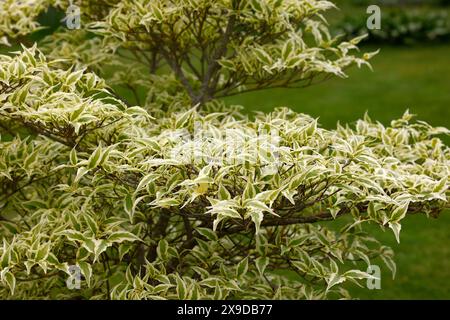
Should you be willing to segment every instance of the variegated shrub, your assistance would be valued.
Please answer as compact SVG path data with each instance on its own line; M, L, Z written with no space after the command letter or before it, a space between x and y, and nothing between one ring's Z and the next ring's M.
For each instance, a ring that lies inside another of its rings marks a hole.
M322 129L314 118L283 108L247 116L239 106L226 106L221 97L261 88L306 86L334 75L345 77L345 67L364 64L374 54L350 55L360 38L346 43L330 37L321 12L333 6L328 1L300 0L182 0L94 1L80 0L82 30L58 30L35 45L23 45L0 57L0 298L32 299L36 298L133 299L313 299L350 297L342 285L347 281L362 284L371 277L366 267L381 260L396 274L392 251L364 231L369 222L391 230L399 241L402 220L409 214L420 213L435 217L448 206L450 150L438 136L450 133L446 128L437 128L413 119L409 113L385 126L366 115L353 126L339 126L334 130ZM36 17L51 4L64 11L69 5L69 1L5 1L0 1L0 37L5 44L28 43L26 35L39 27ZM81 288L72 290L65 283L75 265L83 276Z

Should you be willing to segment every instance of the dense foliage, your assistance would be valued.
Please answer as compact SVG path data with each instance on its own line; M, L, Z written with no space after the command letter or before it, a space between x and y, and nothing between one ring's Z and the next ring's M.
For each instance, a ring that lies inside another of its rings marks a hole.
M122 1L81 1L83 30L59 30L36 45L0 56L0 281L0 298L173 299L221 299L227 298L304 299L350 297L342 285L346 281L359 283L372 276L366 272L367 266L382 260L396 275L392 251L365 232L363 226L371 222L392 230L399 241L402 220L409 214L422 213L435 217L448 205L450 150L439 138L439 134L449 134L449 130L414 121L408 112L387 127L366 116L353 126L340 125L334 130L322 129L314 118L281 107L268 114L245 115L240 106L224 105L220 97L260 88L305 86L334 75L345 77L344 68L367 63L373 54L363 54L361 58L350 53L361 38L346 42L331 37L320 13L333 6L327 1L299 0L271 1L222 0ZM1 2L0 29L5 43L13 44L37 27L35 17L53 1L22 1L35 4L33 12L14 1ZM73 265L79 266L84 279L81 290L71 290L65 285ZM345 222L341 229L318 222L339 219ZM65 10L69 4L62 0L55 4Z

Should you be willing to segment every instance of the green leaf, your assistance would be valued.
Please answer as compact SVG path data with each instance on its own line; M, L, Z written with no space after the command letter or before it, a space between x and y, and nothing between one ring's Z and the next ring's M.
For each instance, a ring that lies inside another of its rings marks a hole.
M255 261L256 266L261 276L264 275L264 272L269 263L269 258L267 257L258 257Z
M433 192L438 193L442 192L446 190L447 180L449 178L445 177L441 179L435 187L434 186Z
M285 61L287 61L290 57L292 53L294 48L294 44L292 40L287 40L289 41L286 41L283 47L282 52L282 59Z
M237 265L236 272L236 278L240 278L246 274L248 270L248 257L246 257Z
M94 263L99 258L100 254L101 254L106 251L106 250L109 246L108 242L105 240L94 240L95 245L94 256Z
M381 257L386 266L388 267L392 274L392 278L395 279L396 273L396 266L395 262L391 256L389 256L381 255Z
M157 255L160 259L164 261L167 259L168 255L168 249L169 245L167 241L164 239L163 239L159 241L157 249Z
M70 159L70 163L75 166L78 162L77 152L75 148L73 148L70 153L69 157Z
M133 202L134 202L133 198L131 194L127 194L125 198L124 199L124 204L123 202L125 212L127 213L130 219L130 222L134 221L133 220L133 214L134 216L133 207Z
M307 135L312 136L316 132L317 128L317 120L315 120L311 122L307 127L306 131L305 131Z
M164 16L163 13L159 7L155 5L152 5L152 11L154 15L158 21L162 21L164 20Z
M227 200L231 199L231 195L227 189L221 184L220 184L218 192L219 198L221 200Z
M65 236L68 240L72 241L85 242L86 240L86 238L81 232L73 230L65 230L57 234L60 235Z
M262 12L263 9L261 5L260 0L251 0L251 6L256 10L254 11L261 12Z
M86 105L84 104L82 104L79 108L74 111L70 116L70 121L75 122L78 118L85 110L86 109Z
M243 194L243 198L244 200L253 199L256 195L256 190L253 183L250 182L250 179L248 179L248 181L244 190Z
M15 234L19 232L18 226L14 223L7 221L0 221L0 226L4 227L4 228L10 232L10 233Z
M87 167L89 170L94 168L98 166L100 163L102 152L103 154L102 147L100 146L96 148L96 149L90 157L88 161L88 165Z
M3 278L6 283L10 289L11 293L11 295L14 295L16 284L16 279L14 275L10 272L6 272L3 276Z
M327 280L327 291L332 288L332 287L345 281L345 277L342 276L337 273L333 273Z
M392 230L398 243L400 243L400 237L399 239L401 228L401 224L397 222L389 222L389 226Z
M94 254L94 262L98 260L99 256L110 246L106 240L100 239L86 239L83 244L83 247L87 249L90 253Z
M69 75L66 80L66 85L70 86L74 84L80 80L83 74L84 70L81 70L74 72Z
M406 202L401 205L393 210L391 217L391 221L394 222L398 222L404 218L407 212L409 204L409 202Z
M92 268L90 264L84 261L80 261L77 263L81 271L87 282L89 288L91 286L92 270Z
M39 262L39 261L46 260L50 250L50 243L47 242L39 247L38 251L37 251L35 259Z
M258 200L263 202L264 203L269 203L269 206L273 206L272 205L280 194L280 190L276 189L277 190L270 190L259 193L256 195L255 200Z
M254 223L255 227L255 232L256 234L260 234L260 227L263 220L263 213L259 210L255 210L257 211L250 211L250 213L249 213L253 223Z
M210 275L208 271L200 267L196 266L192 266L192 270L193 270L203 279L207 279Z
M344 273L343 276L347 278L360 279L371 279L369 278L377 279L377 278L365 272L358 270L354 269L356 270L350 270Z
M184 127L191 117L192 115L192 110L189 110L177 116L175 123L175 128L180 128Z
M115 243L121 243L125 241L129 241L132 242L136 241L140 241L139 237L129 232L125 231L116 231L108 237L108 242Z
M288 247L294 248L300 246L306 241L308 240L309 236L303 235L304 236L293 237L289 240L288 245Z
M119 257L120 261L122 261L124 256L133 248L133 245L128 242L126 243L122 243L120 244L118 249L119 253Z
M256 211L266 211L272 214L273 215L278 216L274 211L265 204L263 202L256 200L251 200L247 202L246 201L245 206L252 209Z
M156 207L167 208L168 208L180 205L180 200L176 198L165 198L161 199L158 199L154 200L151 204Z
M86 214L83 215L83 218L87 224L90 230L94 236L96 235L99 229L96 222L91 216L91 215L86 213Z
M303 58L298 56L294 56L292 57L286 61L286 67L291 68L296 67L303 59Z
M79 167L81 168L78 168L76 176L74 182L75 184L79 182L83 176L89 172L89 169L88 169L84 167Z
M157 179L158 175L154 174L155 173L150 173L143 177L139 183L136 189L136 193L147 186L149 183Z
M258 60L267 65L271 64L272 62L272 60L269 54L261 48L255 48L254 51L255 54L258 59Z
M373 219L376 219L377 217L377 213L375 205L376 204L372 201L371 201L368 206L367 211L369 217Z
M226 69L234 71L236 70L236 67L233 61L224 59L220 59L222 60L219 60L219 64Z
M29 168L31 165L32 164L36 161L38 153L38 150L36 150L30 154L25 160L24 162L24 166L25 168Z
M212 230L208 228L197 227L196 229L199 234L207 239L211 241L217 241L218 239L217 234Z
M178 299L183 300L185 300L187 297L187 289L186 284L182 278L178 275L176 277L176 281L177 285L176 289L178 297Z

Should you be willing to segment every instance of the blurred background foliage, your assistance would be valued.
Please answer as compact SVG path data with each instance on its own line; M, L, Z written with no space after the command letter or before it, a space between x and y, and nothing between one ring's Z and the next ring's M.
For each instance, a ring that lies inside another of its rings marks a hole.
M434 126L450 126L450 0L332 0L340 8L327 15L332 30L349 35L369 34L361 50L370 51L380 48L380 54L372 59L373 72L367 68L348 70L349 79L333 79L322 84L304 89L273 89L239 95L226 99L227 103L243 105L250 115L253 111L270 111L279 106L288 106L296 111L318 117L321 125L327 128L334 128L337 122L352 124L367 111L372 118L386 124L402 115L406 109ZM352 288L354 295L366 299L450 299L450 212L446 211L437 221L423 216L413 216L405 220L402 230L401 243L397 244L392 233L382 231L375 225L371 231L379 240L393 248L396 253L397 277L393 281L388 270L382 269L382 290L372 290ZM38 41L61 26L64 13L51 10L40 18L41 23L49 27L36 33L27 40ZM368 31L366 27L367 5L378 4L381 9L381 30ZM445 137L446 144L450 143L449 138Z

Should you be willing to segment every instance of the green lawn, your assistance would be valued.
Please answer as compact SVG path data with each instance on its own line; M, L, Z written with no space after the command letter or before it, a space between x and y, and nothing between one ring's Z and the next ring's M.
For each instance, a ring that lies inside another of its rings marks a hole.
M304 89L276 89L241 95L226 99L231 103L242 104L249 110L269 111L278 106L288 106L299 112L307 113L319 118L324 127L333 128L337 122L352 122L361 117L367 109L372 118L388 124L390 120L401 116L407 108L419 118L433 125L450 127L450 45L423 47L382 47L379 55L372 60L374 72L366 68L360 70L355 68L348 71L349 79L334 79L322 84ZM450 299L450 212L445 212L438 220L428 219L424 216L413 216L405 219L401 236L401 243L397 244L392 233L388 231L384 232L378 227L370 227L371 231L384 243L393 247L396 253L397 269L397 278L393 281L389 272L383 268L381 290L351 289L355 297L366 299Z
M278 106L289 106L297 111L320 117L320 121L323 126L330 128L334 127L337 121L346 122L351 122L363 116L364 112L368 110L371 117L388 124L393 118L400 117L407 108L422 119L434 125L449 126L450 118L450 45L443 46L415 47L382 47L380 53L372 59L373 72L365 66L361 69L353 68L348 70L349 79L333 79L321 84L302 89L271 89L263 91L249 93L227 98L227 102L245 105L246 109L265 111L269 111Z

